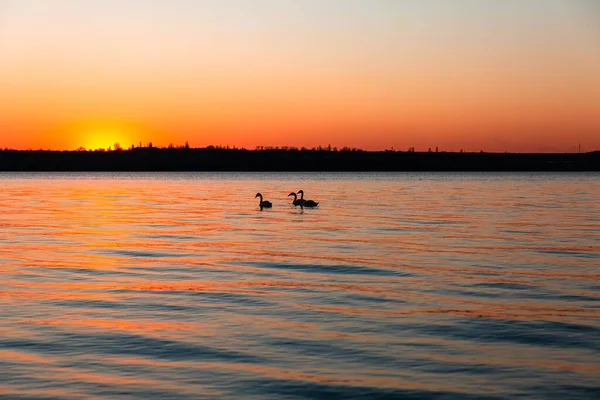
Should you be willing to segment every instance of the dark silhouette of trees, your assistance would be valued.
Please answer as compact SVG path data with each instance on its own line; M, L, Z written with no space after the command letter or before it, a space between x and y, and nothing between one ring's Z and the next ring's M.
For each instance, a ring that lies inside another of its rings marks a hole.
M0 170L5 171L230 171L600 171L600 152L573 154L528 154L476 152L472 153L462 151L458 153L442 152L415 152L413 146L407 151L378 151L374 152L348 147L337 149L328 146L312 149L288 147L259 147L254 150L216 146L209 146L205 148L190 148L189 142L182 146L154 147L149 143L147 147L132 147L126 150L116 143L112 152L101 149L91 151L81 147L74 151L32 151L0 150Z

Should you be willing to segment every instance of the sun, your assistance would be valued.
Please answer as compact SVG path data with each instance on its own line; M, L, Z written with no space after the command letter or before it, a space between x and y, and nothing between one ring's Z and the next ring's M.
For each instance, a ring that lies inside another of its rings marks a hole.
M116 145L126 149L132 144L132 134L123 128L111 127L97 127L95 128L90 128L83 130L80 146L88 150L109 149L115 150Z

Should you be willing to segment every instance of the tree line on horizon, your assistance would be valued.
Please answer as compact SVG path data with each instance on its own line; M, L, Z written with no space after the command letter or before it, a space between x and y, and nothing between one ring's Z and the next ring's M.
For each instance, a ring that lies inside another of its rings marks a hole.
M99 153L110 152L133 151L144 149L161 150L199 150L240 151L267 151L290 152L361 152L424 153L495 153L514 154L509 151L499 152L489 152L482 150L478 151L465 151L461 149L458 151L450 151L440 150L438 145L434 148L430 147L425 151L417 151L414 146L410 146L405 150L396 150L393 146L387 149L370 151L355 147L344 146L339 148L331 145L323 146L321 145L309 148L304 146L300 147L292 146L265 146L259 145L252 149L241 147L225 145L211 145L201 148L191 147L187 140L183 145L175 145L172 143L166 146L154 146L152 142L142 143L141 141L137 146L133 143L130 147L124 148L118 141L108 148L88 149L82 146L74 150L27 149L25 150L20 150L8 148L0 149L0 151L20 151L31 152L35 151L56 152L88 152ZM592 150L587 153L592 153L599 152L600 150ZM581 148L578 152L581 153ZM568 152L563 153L568 155Z
M100 153L118 151L131 151L143 149L164 150L212 150L255 151L272 151L295 152L303 151L324 152L369 152L361 148L348 146L338 147L329 145L325 146L320 145L309 148L304 146L299 147L293 146L265 146L259 145L252 149L241 147L225 145L211 145L201 148L191 147L187 140L183 145L175 145L172 143L166 146L154 146L152 142L144 144L141 141L137 146L133 143L130 147L124 148L118 141L114 145L107 148L88 149L83 146L73 150L30 149L20 150L8 148L0 149L0 151L39 151L62 152L76 151L77 152L96 152ZM400 152L413 153L418 152L414 146L410 146L405 150L396 150L393 146L387 149L370 151L373 152ZM435 148L429 147L426 153L465 153L463 149L456 151L449 151L440 150L437 145ZM479 153L487 153L480 149ZM511 153L507 151L504 153Z
M327 147L287 150L281 147L259 147L254 150L231 148L227 146L210 146L203 148L194 148L182 146L151 147L143 146L125 150L116 145L116 149L98 151L0 151L0 171L578 171L600 171L600 152L578 154L574 153L544 154L465 152L444 152L386 151L364 151L357 149L336 149Z

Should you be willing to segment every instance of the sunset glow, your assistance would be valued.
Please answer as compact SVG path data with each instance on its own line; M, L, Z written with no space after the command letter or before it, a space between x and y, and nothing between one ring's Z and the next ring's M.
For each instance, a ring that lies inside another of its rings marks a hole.
M439 147L444 150L550 152L565 152L600 149L600 7L591 0L461 1L372 1L346 0L287 2L265 0L183 1L78 1L8 0L0 3L0 88L0 148L92 149L152 142L158 146L189 142L192 146L225 145L253 148L257 146L350 146L373 150Z
M116 148L115 144L118 144L122 147L127 147L127 145L131 140L126 133L118 129L102 128L91 128L82 132L82 147L89 150L101 149Z

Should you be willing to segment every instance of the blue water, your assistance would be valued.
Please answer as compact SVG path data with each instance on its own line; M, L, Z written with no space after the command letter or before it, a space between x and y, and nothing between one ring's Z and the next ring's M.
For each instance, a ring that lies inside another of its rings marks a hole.
M0 399L25 399L374 398L439 399L600 399L600 174L304 174L196 173L156 174L100 173L50 174L0 173ZM302 189L321 205L315 209L294 208L287 194ZM260 212L255 194L260 191L275 206Z

